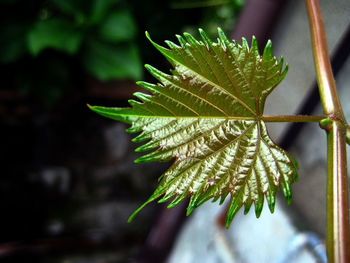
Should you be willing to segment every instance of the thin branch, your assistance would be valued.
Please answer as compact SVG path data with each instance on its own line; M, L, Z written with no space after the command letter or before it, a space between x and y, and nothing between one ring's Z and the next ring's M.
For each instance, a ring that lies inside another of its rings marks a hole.
M343 115L339 99L337 93L331 66L329 58L325 32L320 9L319 5L317 0L306 0L307 11L308 11L311 34L312 43L314 58L315 67L320 94L321 99L324 113L327 115L335 115L339 119L344 120L344 115Z
M337 93L328 55L326 37L319 5L318 0L305 0L308 12L313 50L315 66L320 95L324 113L328 116L331 123L330 129L327 132L327 256L329 262L343 263L350 262L350 241L348 207L347 194L348 196L347 179L346 152L346 130L345 120Z
M321 116L317 116L299 115L288 115L270 116L265 115L261 117L262 120L266 122L318 122L324 119L328 117L323 115Z
M347 144L349 144L350 146L350 126L347 126L346 131L346 140Z
M328 144L327 155L328 168L327 175L327 235L327 252L328 262L345 263L350 262L349 238L348 197L347 176L346 161L346 147L344 133L344 127L342 123L335 120L332 124L332 130L327 133L327 140Z

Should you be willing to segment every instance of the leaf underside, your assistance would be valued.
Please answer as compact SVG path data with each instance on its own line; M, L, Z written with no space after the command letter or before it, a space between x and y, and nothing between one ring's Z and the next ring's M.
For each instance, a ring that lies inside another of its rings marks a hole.
M256 40L253 36L250 49L244 37L241 45L234 41L229 41L221 29L217 29L219 37L215 43L209 39L203 30L199 30L202 40L198 41L191 35L186 33L182 36L177 35L179 46L167 40L169 48L165 48L155 43L146 35L151 42L169 61L173 67L171 74L166 74L146 64L146 69L161 83L153 84L142 82L137 83L153 95L138 92L134 94L140 101L130 100L131 108L111 108L96 106L89 106L93 110L102 115L131 125L127 132L140 134L132 140L136 142L147 142L135 150L139 152L155 150L134 161L137 163L156 161L161 162L175 160L170 168L161 176L159 186L147 201L130 217L129 221L148 203L161 197L160 202L171 201L168 207L174 207L190 196L187 214L208 200L223 202L229 194L230 200L226 220L227 228L237 212L243 205L246 214L254 202L256 217L260 216L263 206L265 195L270 211L274 211L276 192L281 187L288 203L291 201L291 185L297 178L297 163L287 152L275 145L268 135L265 124L261 119L266 98L285 76L288 68L283 66L283 57L279 62L272 54L272 46L270 40L266 45L263 55L259 55Z

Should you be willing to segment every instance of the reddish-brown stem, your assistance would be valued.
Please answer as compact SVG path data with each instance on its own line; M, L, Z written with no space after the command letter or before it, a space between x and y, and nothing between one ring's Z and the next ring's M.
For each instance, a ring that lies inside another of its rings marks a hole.
M328 148L328 153L327 160L328 164L327 195L327 250L328 262L340 262L345 263L350 262L349 237L348 211L347 174L346 165L342 165L346 163L345 138L345 127L341 122L335 121L332 124L332 130L327 134Z
M326 37L319 5L318 0L305 0L309 17L310 26L315 66L320 95L324 113L329 119L331 123L327 131L327 207L327 252L328 262L332 262L343 263L350 262L350 240L348 210L348 202L347 198L348 194L347 182L346 151L346 124L337 93L328 55Z
M346 132L346 140L347 144L349 144L350 146L350 127L348 126L347 125Z
M344 120L342 110L336 89L332 70L329 58L325 32L323 24L322 17L319 5L317 0L306 0L307 10L308 10L310 27L315 67L320 94L321 99L324 113L327 115L335 115L339 119Z

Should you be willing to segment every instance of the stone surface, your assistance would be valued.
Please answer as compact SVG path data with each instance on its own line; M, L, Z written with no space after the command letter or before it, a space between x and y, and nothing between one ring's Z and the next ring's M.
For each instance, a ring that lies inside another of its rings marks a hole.
M106 128L103 132L105 143L106 150L107 154L106 155L110 158L112 162L117 161L121 159L126 155L129 150L130 146L130 142L128 134L125 131L126 127L127 126L121 123L115 122L114 124Z
M69 190L71 178L70 170L65 167L46 167L41 170L38 174L34 175L32 175L32 179L38 179L43 182L44 185L49 189L55 189L62 194L66 194Z
M218 227L216 223L217 217L223 209L216 203L206 203L196 210L181 231L175 246L167 262L168 263L186 262L187 263L224 263L247 262L257 262L261 263L282 262L283 255L287 250L291 242L297 233L297 229L292 224L284 210L277 204L275 213L271 214L266 206L258 220L253 210L245 216L241 210L236 216L233 222L228 230ZM315 262L315 259L311 252L307 250L299 249L288 262L300 263Z

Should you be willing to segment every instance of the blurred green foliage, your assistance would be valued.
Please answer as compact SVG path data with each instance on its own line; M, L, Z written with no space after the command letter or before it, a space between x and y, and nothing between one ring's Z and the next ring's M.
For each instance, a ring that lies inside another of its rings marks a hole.
M211 37L216 37L217 31L218 26L227 32L231 32L233 29L237 18L240 11L244 5L245 0L172 0L171 7L175 9L202 9L202 14L199 23L202 27L204 24L207 34ZM193 27L186 27L185 30L190 33L198 36L198 26Z
M224 30L232 30L238 12L243 5L242 0L173 0L169 1L159 0L55 0L0 0L0 66L3 76L2 88L18 90L23 96L39 98L48 108L60 99L66 88L81 86L87 74L101 81L124 79L137 80L141 79L143 70L141 56L147 56L147 62L152 62L154 54L145 43L143 31L147 30L151 32L155 40L168 38L178 32L185 30L191 33L199 26L205 28L209 33L216 32L216 28L219 24Z
M37 5L37 10L33 14L32 21L13 21L2 34L0 61L4 63L13 62L28 52L33 56L37 56L47 49L54 49L70 55L78 55L83 62L82 64L89 73L101 80L117 79L124 78L139 79L141 75L141 61L135 43L137 28L135 21L129 9L122 1L114 0L49 0ZM11 1L14 8L23 8L22 4L27 5L24 1ZM116 59L109 57L113 55ZM122 64L126 64L125 69Z
M114 79L129 79L136 80L142 77L142 64L136 41L137 26L127 1L117 0L49 0L44 1L10 0L0 2L2 28L0 32L0 63L16 71L15 80L11 82L9 86L19 86L22 93L39 95L48 106L55 102L60 96L64 87L68 85L69 72L72 66L81 67L94 77L102 81Z

